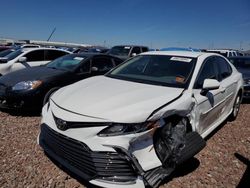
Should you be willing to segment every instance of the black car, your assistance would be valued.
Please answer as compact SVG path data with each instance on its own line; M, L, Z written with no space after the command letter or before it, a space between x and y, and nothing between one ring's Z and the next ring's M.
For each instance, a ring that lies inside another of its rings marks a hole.
M243 78L244 82L244 92L243 97L246 98L250 98L250 56L235 56L237 57L232 57L228 58L232 64L236 67L238 71L242 73Z
M29 110L38 109L40 110L43 104L53 92L61 87L71 84L78 81L89 77L103 74L107 72L117 65L123 61L118 58L109 55L101 54L96 54L84 53L82 54L72 54L61 57L51 62L46 65L38 67L33 67L13 72L0 77L0 108L11 109L24 109Z

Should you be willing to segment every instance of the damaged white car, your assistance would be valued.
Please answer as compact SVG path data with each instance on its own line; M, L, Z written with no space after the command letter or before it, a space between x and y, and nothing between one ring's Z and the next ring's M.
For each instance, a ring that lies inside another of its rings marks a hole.
M194 52L163 52L149 52L141 54L127 61L105 75L89 78L58 90L52 95L49 101L43 108L42 114L41 131L38 139L41 146L50 157L68 169L79 177L97 186L113 188L122 187L158 187L162 181L174 171L175 167L196 154L205 146L204 138L227 118L235 119L238 113L243 91L243 83L242 76L228 60L217 54Z

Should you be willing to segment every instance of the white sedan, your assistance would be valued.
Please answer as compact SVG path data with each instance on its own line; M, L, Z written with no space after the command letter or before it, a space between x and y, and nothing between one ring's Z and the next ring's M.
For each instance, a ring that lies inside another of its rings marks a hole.
M27 46L23 46L19 49L12 52L5 56L0 58L0 76L4 75L11 72L22 69L36 66L40 66L45 64L55 59L60 57L72 53L64 50L47 48L29 46L25 45Z
M242 76L228 60L221 55L209 53L195 52L161 51L163 52L147 52L128 60L103 76L92 77L60 89L52 95L49 101L43 108L42 114L41 131L37 141L48 155L75 174L95 185L103 187L142 187L146 186L156 187L174 171L175 167L196 154L205 146L204 138L229 117L232 121L237 117L243 92L243 83Z

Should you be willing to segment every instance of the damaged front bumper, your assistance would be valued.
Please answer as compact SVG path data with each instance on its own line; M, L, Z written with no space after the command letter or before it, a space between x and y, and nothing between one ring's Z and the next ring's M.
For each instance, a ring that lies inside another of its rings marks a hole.
M107 151L106 152L102 151L99 152L93 151L84 143L73 139L58 133L45 124L41 124L41 132L39 136L39 143L47 155L58 162L64 167L69 170L82 179L86 180L92 184L103 187L143 187L146 185L152 187L158 187L160 183L174 171L174 166L165 166L168 164L163 162L160 166L145 171L142 167L138 160L138 151L145 154L144 152L137 148L137 140L131 142L131 146L129 150L125 149L125 148L113 145L103 145L107 147L113 148L115 152ZM173 158L174 154L168 152L169 158ZM191 154L196 154L198 150L196 150ZM150 160L158 160L156 158ZM175 161L177 166L178 161Z
M100 152L92 151L86 144L70 138L56 132L50 128L45 124L41 124L41 132L39 136L39 144L44 150L46 154L56 161L65 168L69 170L74 174L82 179L91 183L92 184L103 187L134 187L136 184L136 187L144 187L143 178L138 174L135 166L129 155L126 155L126 152L109 152L111 151L103 152L105 151Z
M204 141L197 132L192 132L192 136L187 136L191 134L186 134L184 139L184 145L188 146L186 150L185 147L178 148L183 143L179 141L179 136L183 136L181 130L181 134L174 132L175 129L171 129L171 124L167 125L164 120L159 121L161 125L146 132L128 135L108 137L100 137L96 135L106 127L87 127L79 129L72 128L65 131L59 130L56 124L51 109L53 106L53 102L49 107L47 103L43 109L43 116L40 134L38 140L40 145L49 156L77 176L97 186L104 187L143 187L147 186L154 187L158 187L162 181L174 171L175 167L188 157L192 157L205 146ZM57 117L70 117L76 121L86 122L90 122L91 117L84 117L58 108L57 111L53 111ZM191 152L188 151L193 148Z

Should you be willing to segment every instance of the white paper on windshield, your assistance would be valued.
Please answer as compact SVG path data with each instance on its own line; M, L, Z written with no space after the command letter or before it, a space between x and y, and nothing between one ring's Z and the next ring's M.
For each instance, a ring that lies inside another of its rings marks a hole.
M78 60L81 61L85 58L81 57L74 57L74 60Z
M132 47L125 46L124 49L130 49Z
M190 62L193 60L189 58L179 57L171 57L171 59L169 60L176 61L186 62Z

